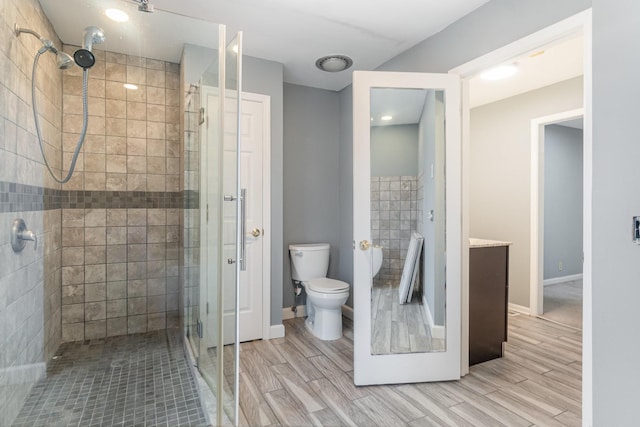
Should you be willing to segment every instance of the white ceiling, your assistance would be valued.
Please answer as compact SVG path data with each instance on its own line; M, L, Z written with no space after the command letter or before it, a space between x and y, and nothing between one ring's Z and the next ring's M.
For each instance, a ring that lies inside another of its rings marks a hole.
M470 104L472 108L524 93L562 81L579 76L583 74L583 40L582 36L577 36L537 50L523 57L509 62L517 64L518 70L517 74L507 79L494 81L487 81L477 77L470 80Z
M351 72L327 73L315 69L315 59L328 54L345 54L354 60L353 70L372 70L393 57L443 29L490 0L220 0L150 0L157 10L154 15L137 12L135 4L130 14L133 22L120 26L127 29L121 30L101 16L102 10L113 3L124 5L126 0L40 0L56 31L64 43L79 45L84 27L91 25L104 25L108 40L103 47L118 52L142 54L147 57L179 62L179 45L184 42L211 47L217 44L217 33L211 30L211 25L191 19L162 16L163 10L206 21L226 24L230 34L242 30L244 34L244 54L284 63L284 81L291 83L339 91L351 83ZM144 37L140 32L134 25L143 25Z

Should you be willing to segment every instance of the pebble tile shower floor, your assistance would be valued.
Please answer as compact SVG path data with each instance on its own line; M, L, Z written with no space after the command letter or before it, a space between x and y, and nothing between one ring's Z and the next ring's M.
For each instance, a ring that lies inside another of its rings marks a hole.
M180 339L179 331L168 330L96 340L62 344L48 368L47 378L35 386L14 423L14 427L57 426L207 426L195 385Z

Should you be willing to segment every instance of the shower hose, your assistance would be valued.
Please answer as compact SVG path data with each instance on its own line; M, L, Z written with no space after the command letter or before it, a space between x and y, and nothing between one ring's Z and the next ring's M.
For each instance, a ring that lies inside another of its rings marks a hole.
M44 146L37 109L36 98L36 74L38 62L41 55L47 51L47 47L42 47L37 53L34 59L32 71L32 106L37 137L44 162L49 172L55 181L61 184L67 183L71 178L75 169L76 162L84 142L87 130L88 118L88 103L87 98L88 76L88 68L83 69L82 103L83 105L83 124L79 140L78 140L67 175L62 179L57 177L51 168L49 164L45 153Z

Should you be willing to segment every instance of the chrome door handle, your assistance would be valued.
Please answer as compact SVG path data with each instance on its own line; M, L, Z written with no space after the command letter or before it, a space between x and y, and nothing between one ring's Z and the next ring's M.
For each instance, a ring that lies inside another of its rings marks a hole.
M254 228L251 232L252 236L257 238L258 237L261 235L261 230L258 228Z
M371 243L367 240L362 240L360 243L360 249L364 251L368 250L371 246Z
M241 219L240 220L240 233L241 239L240 246L240 270L245 272L246 268L246 193L247 189L241 189L240 200Z

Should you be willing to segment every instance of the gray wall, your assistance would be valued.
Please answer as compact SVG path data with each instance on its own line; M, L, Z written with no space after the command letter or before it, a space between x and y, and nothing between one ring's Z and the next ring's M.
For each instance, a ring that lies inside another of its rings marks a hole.
M475 108L471 110L470 189L470 237L499 240L512 242L509 255L509 301L522 306L529 307L530 279L530 167L531 158L530 129L532 119L582 107L582 77L566 81L510 98Z
M284 173L284 248L286 252L284 260L284 276L283 307L294 305L294 300L288 253L288 245L292 243L328 243L332 245L328 277L338 278L340 233L338 227L340 178L339 173L339 130L340 106L338 94L335 92L295 85L284 84L284 162L286 166ZM298 304L304 304L304 298L298 298Z
M634 424L640 399L640 370L637 363L640 358L640 342L638 338L638 302L640 298L640 246L631 242L631 217L640 214L640 198L638 193L640 146L638 139L640 128L638 112L640 57L637 53L640 36L640 3L634 0L593 0L593 212L593 370L593 402L594 426L621 426Z
M406 125L376 126L371 128L371 176L416 176L418 167L418 127L415 123Z
M583 234L583 130L557 125L549 125L545 127L544 152L544 279L548 279L578 274L582 274ZM561 271L559 265L560 261L563 265Z
M279 63L251 57L243 56L243 91L253 93L269 95L271 100L271 226L265 225L265 229L271 236L271 325L281 324L282 302L283 261L283 172L283 65ZM213 50L196 46L187 45L184 52L185 66L184 72L186 81L197 81L201 73L208 68L211 62L208 58L212 58L215 54Z

